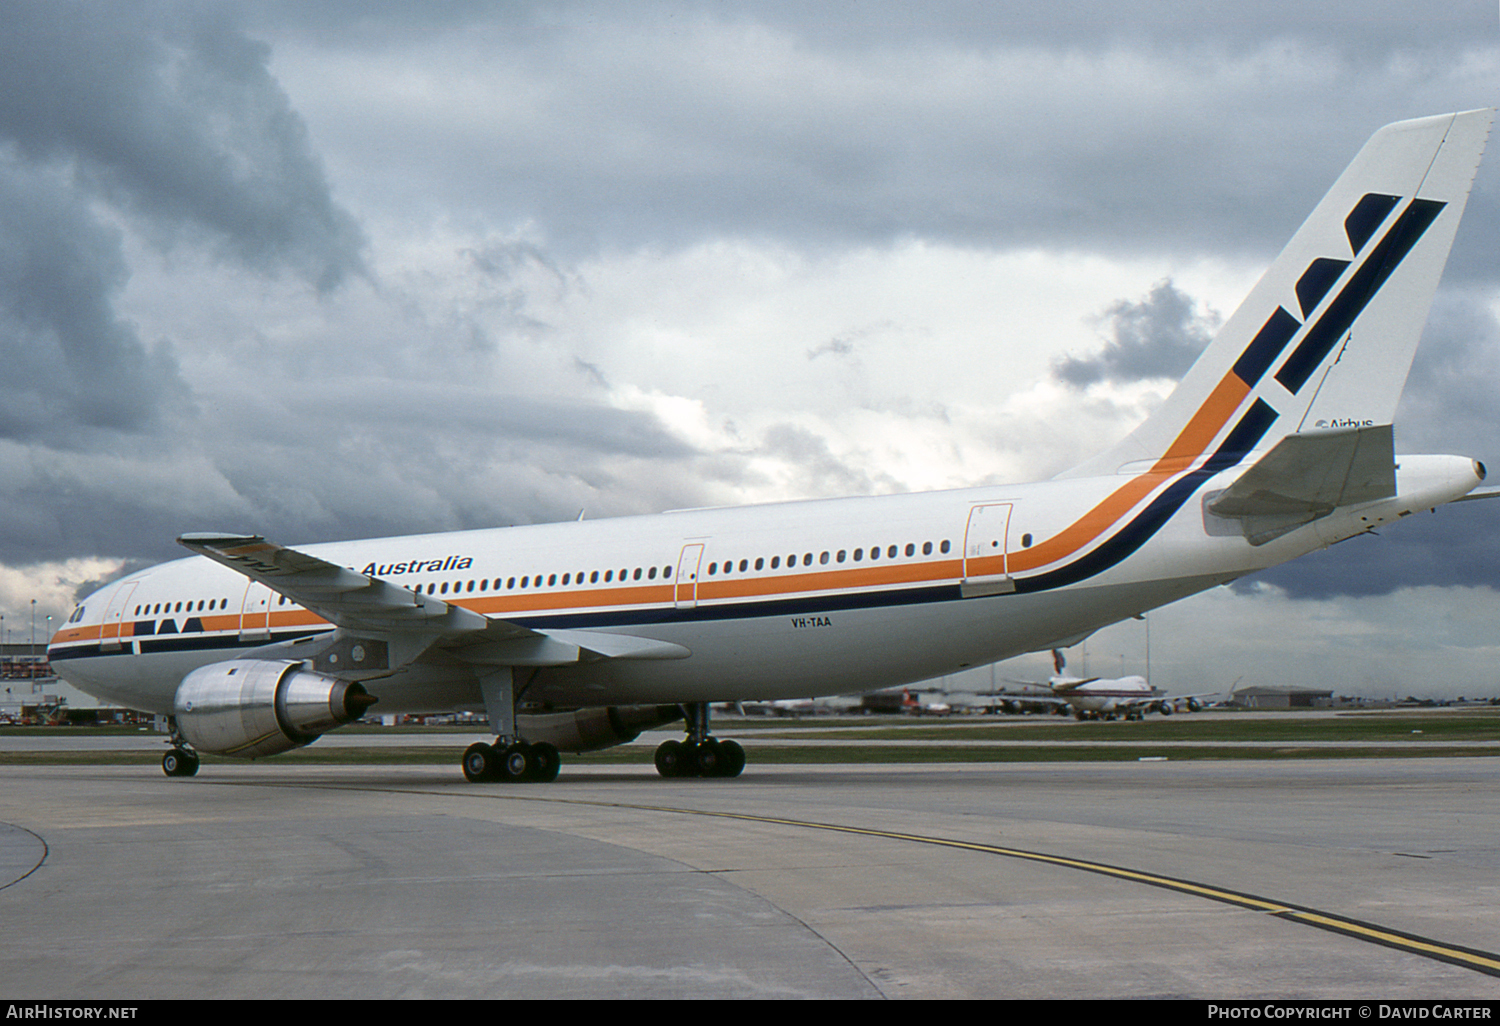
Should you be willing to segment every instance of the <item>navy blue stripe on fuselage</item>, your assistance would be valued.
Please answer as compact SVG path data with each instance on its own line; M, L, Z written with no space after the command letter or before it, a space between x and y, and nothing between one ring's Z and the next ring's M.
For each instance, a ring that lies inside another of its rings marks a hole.
M1016 580L1017 593L1028 593L1048 590L1079 582L1111 568L1130 556L1149 540L1187 501L1205 481L1221 471L1237 464L1259 443L1279 414L1263 400L1257 400L1230 432L1210 459L1200 468L1185 474L1166 488L1136 518L1094 550L1064 567L1035 576Z
M833 613L964 600L959 581L875 591L841 592L726 603L707 603L690 608L660 606L625 610L606 609L505 617L506 622L531 629L610 628ZM1203 466L1173 481L1133 519L1103 543L1070 564L1035 576L1015 579L1016 595L1055 589L1093 577L1121 563L1147 542L1209 478L1241 461L1264 436L1279 414L1263 400L1256 401ZM141 639L142 653L259 647L263 644L295 639L319 632L304 629L275 633L269 641L248 645L235 635ZM93 645L54 650L53 658L76 658L106 654Z
M1276 380L1293 393L1297 392L1338 343L1447 204L1439 201L1418 199L1413 201L1353 275L1275 375Z

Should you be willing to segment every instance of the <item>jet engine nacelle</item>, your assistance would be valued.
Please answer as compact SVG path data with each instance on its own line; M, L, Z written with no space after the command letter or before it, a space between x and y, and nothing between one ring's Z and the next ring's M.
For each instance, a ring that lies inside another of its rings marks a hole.
M518 729L529 742L548 742L561 751L580 752L601 750L634 740L641 731L654 728L683 718L682 709L676 705L604 707L582 709L564 713L530 714L518 716Z
M180 732L199 751L251 759L278 754L308 744L328 730L354 721L376 701L361 685L305 670L302 662L278 660L235 660L203 666L185 676L174 697L174 715Z

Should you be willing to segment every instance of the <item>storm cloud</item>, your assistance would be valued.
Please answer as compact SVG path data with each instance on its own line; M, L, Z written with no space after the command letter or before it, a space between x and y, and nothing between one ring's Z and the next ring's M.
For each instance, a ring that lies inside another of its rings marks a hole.
M1200 312L1192 298L1177 289L1169 279L1158 283L1145 298L1137 302L1119 301L1098 318L1107 340L1101 351L1093 357L1066 357L1056 362L1053 373L1061 380L1079 389L1101 381L1119 383L1158 378L1179 379L1211 340L1221 321L1213 311Z
M1062 470L1119 438L1155 406L1367 136L1387 121L1490 103L1500 67L1493 6L1349 2L1309 9L1260 0L1224 9L1153 0L1122 9L1098 3L711 2L317 3L168 0L129 6L17 0L0 37L0 452L0 611L63 594L104 570L177 555L183 530L254 531L292 542L647 512L665 508L1036 479ZM1398 449L1468 453L1500 468L1500 325L1494 242L1500 228L1500 170L1483 167L1397 421ZM1362 601L1411 584L1485 592L1497 567L1482 503L1469 503L1266 575L1256 602Z

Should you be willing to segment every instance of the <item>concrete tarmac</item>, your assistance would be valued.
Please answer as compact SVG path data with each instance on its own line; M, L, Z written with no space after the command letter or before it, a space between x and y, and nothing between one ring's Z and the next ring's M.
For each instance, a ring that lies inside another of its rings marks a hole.
M955 998L973 997L1416 998L1500 998L1500 977L1475 969L1500 951L1500 761L1481 758L1310 761L808 766L755 766L735 781L662 781L650 767L570 767L551 785L467 784L457 769L452 767L207 764L197 778L168 780L154 767L0 766L0 987L9 999L710 997ZM1309 907L1478 953L1470 965L1454 964L1248 908L1065 865L884 835L831 832L811 824L829 824L1089 860Z

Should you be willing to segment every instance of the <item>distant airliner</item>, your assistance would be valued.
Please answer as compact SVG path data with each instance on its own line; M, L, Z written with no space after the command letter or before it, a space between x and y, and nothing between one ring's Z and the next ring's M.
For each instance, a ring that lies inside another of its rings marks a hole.
M687 737L662 743L654 760L662 775L737 776L745 761L740 745L710 735L709 703L869 691L1077 642L1098 628L1473 493L1486 474L1482 464L1460 456L1394 456L1392 419L1484 147L1491 109L1393 123L1369 141L1163 405L1115 447L1051 481L928 493L802 502L286 548L249 534L193 533L178 540L198 556L130 574L87 597L49 644L49 657L63 679L101 698L172 718L173 746L162 762L169 776L194 774L200 751L253 759L292 750L378 706L382 712L484 711L497 740L470 745L461 762L470 781L554 779L562 751L588 751L620 743L683 716Z
M1044 686L1050 689L1050 696L1044 697L1028 694L1021 696L1023 701L1056 703L1059 713L1071 708L1078 720L1106 718L1112 720L1119 716L1132 720L1143 719L1147 712L1154 710L1170 716L1181 701L1191 712L1201 708L1201 700L1211 693L1170 696L1151 686L1143 676L1131 675L1113 679L1100 677L1082 678L1067 675L1064 656L1060 649L1053 649L1055 673ZM1039 688L1043 686L1022 681L1030 687Z

